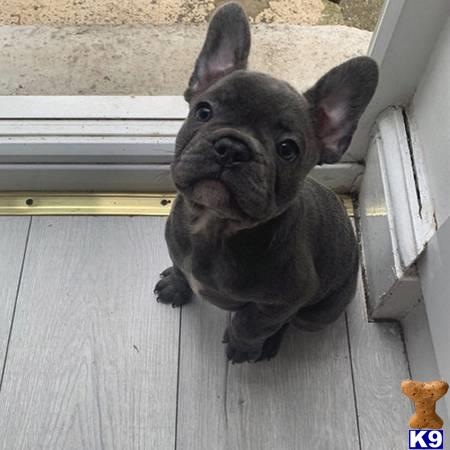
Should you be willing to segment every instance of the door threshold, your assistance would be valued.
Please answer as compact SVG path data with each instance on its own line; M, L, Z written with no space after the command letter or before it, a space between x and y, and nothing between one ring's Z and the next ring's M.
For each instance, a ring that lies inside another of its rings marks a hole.
M0 216L41 216L50 215L54 216L63 215L90 215L107 216L111 215L122 216L168 216L175 198L176 193L91 193L69 192L0 192ZM353 204L352 197L347 195L339 195L348 215L353 217Z
M147 216L168 216L176 193L102 193L38 192L2 192L0 196L0 216L7 216L76 215L121 215L128 216L132 215Z

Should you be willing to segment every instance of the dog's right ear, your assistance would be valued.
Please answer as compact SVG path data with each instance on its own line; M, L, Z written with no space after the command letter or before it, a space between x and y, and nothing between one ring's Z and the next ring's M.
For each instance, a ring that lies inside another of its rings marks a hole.
M196 62L194 70L190 78L188 87L183 95L188 103L194 96L202 92L219 79L236 70L246 68L251 43L249 23L243 9L239 4L232 2L224 5L215 12L210 22L205 42Z

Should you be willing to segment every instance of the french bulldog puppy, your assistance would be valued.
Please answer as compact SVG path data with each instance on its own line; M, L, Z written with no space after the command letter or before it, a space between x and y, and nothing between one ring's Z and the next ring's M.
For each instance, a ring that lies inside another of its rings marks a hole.
M250 29L245 13L237 3L228 3L217 10L210 23L206 39L184 95L190 106L190 112L178 134L171 172L178 194L167 222L166 239L173 266L163 271L155 289L158 302L179 306L190 301L193 294L223 309L234 312L224 335L227 357L234 363L270 359L276 355L287 327L291 324L303 330L316 331L336 320L354 296L358 269L358 250L351 224L341 203L334 193L307 176L315 164L336 163L349 146L360 117L374 93L378 79L377 64L368 57L355 58L333 69L302 95L287 83L265 74L246 70L250 46Z

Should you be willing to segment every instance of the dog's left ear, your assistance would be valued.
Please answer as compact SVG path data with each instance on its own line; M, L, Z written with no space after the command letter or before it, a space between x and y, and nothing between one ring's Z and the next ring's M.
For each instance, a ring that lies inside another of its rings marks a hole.
M361 115L370 101L375 91L378 81L378 67L374 60L368 57L356 57L334 68L326 74L310 89L304 94L311 107L311 112L316 134L321 146L321 157L319 163L335 163L340 159L349 146Z
M202 92L219 79L235 70L246 68L251 43L249 23L244 11L238 3L230 2L217 9L210 22L205 42L196 62L194 70L189 81L189 85L184 94L185 99L189 102L195 95Z

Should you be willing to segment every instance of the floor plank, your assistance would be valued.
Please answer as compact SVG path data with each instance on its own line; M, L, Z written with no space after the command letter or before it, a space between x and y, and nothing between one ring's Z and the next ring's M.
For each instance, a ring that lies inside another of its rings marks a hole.
M10 330L22 266L30 221L30 217L1 217L0 220L0 375L2 371L5 358Z
M226 363L221 336L227 320L227 314L201 301L183 307L182 312L177 450L227 450L232 449L247 450L286 450L311 448L324 449L334 448L350 450L359 448L346 327L344 317L322 333L302 333L296 330L289 331L280 354L273 361L254 364L232 365Z
M370 323L368 321L363 293L362 280L360 276L356 299L350 305L347 311L347 315L358 412L362 450L397 449L407 448L407 424L412 411L409 401L400 391L400 384L402 380L410 378L406 354L399 324L394 322Z
M0 398L0 449L142 449L213 450L353 449L404 448L411 406L399 389L399 381L410 376L399 327L393 323L374 324L367 321L362 285L344 317L322 333L302 333L290 330L278 359L259 364L228 365L221 339L228 317L227 313L198 300L179 311L154 302L152 291L158 272L169 264L163 233L164 218L33 218ZM0 251L10 257L0 259L1 278L14 280L0 286L1 327L4 353L19 278L29 222L28 218L0 219ZM178 399L178 412L176 417L178 345L181 338Z
M146 218L72 217L61 218L43 217L33 220L6 368L0 403L0 427L3 437L0 447L7 450L32 449L60 450L101 449L173 449L175 432L179 321L179 313L156 303L152 291L160 270L169 264L163 237L164 219Z

